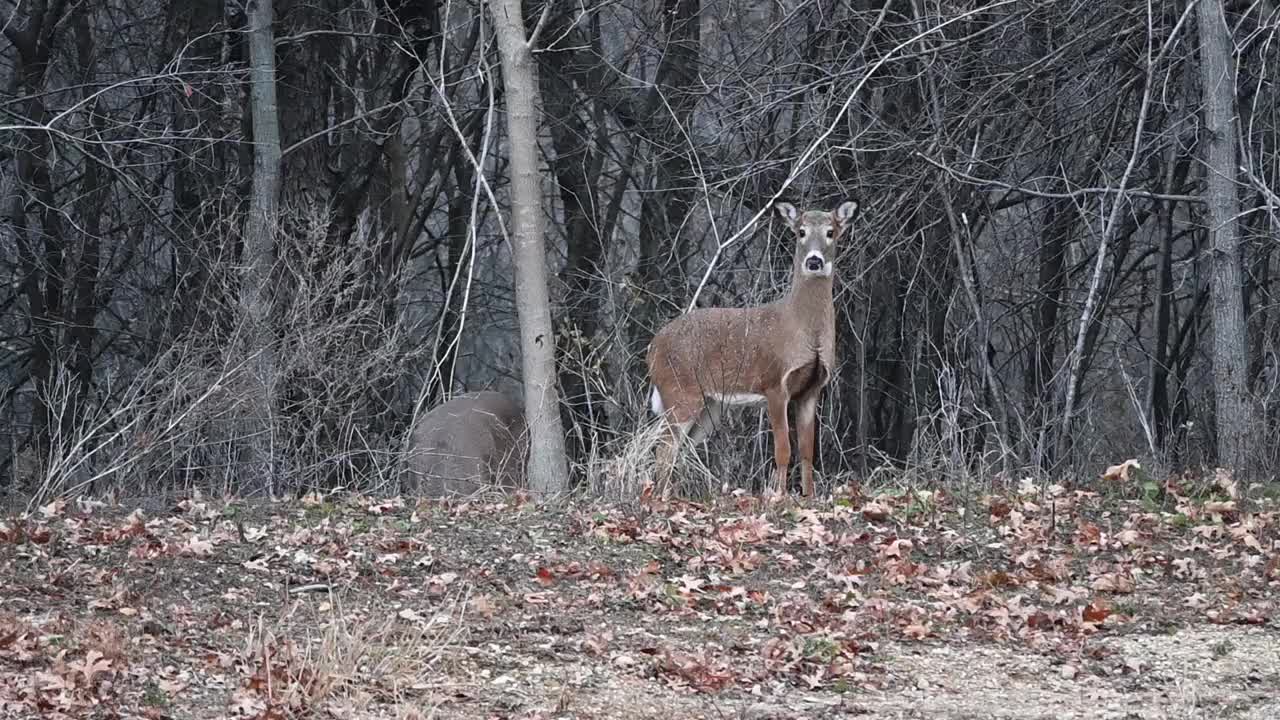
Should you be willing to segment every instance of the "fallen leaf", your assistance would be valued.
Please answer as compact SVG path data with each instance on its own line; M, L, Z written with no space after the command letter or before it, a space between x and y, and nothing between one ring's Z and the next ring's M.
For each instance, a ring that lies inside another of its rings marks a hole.
M1237 509L1235 501L1206 501L1203 507L1205 512L1215 515L1224 515L1234 513Z
M468 605L472 611L477 613L486 619L491 619L496 615L498 608L490 595L486 594L482 594L474 597L469 600Z
M1111 482L1122 481L1126 482L1130 480L1131 471L1141 469L1140 465L1136 459L1129 459L1119 464L1108 467L1102 476L1102 480Z
M214 551L214 546L212 542L206 539L192 536L179 548L179 555L189 556L204 557L212 555Z
M915 640L921 640L930 635L932 631L928 625L919 623L913 623L903 628L903 633L907 636Z
M582 643L583 650L589 655L597 657L603 656L607 650L613 635L606 630L597 633L589 631L586 633Z
M867 520L873 522L880 522L886 520L891 514L891 509L886 505L873 499L862 506L861 511L862 516Z
M1118 594L1123 594L1132 593L1135 589L1135 581L1128 573L1105 573L1096 578L1092 584L1094 590L1102 592L1108 592Z
M1107 606L1099 601L1094 601L1084 607L1082 611L1083 620L1090 623L1102 623L1112 614L1112 610Z
M420 623L427 621L425 617L415 610L411 608L406 608L399 611L396 616L411 622Z

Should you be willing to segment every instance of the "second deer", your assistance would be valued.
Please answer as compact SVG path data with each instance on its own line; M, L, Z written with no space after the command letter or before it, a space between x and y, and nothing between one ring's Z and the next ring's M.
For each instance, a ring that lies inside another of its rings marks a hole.
M665 429L657 449L656 490L666 497L678 447L686 437L697 443L719 419L723 405L767 405L774 443L776 489L785 495L791 456L787 408L794 399L804 495L813 495L813 461L817 400L834 371L835 349L833 283L836 242L846 232L859 204L848 200L832 212L812 210L801 213L791 203L777 203L775 207L796 237L791 286L784 297L765 305L745 308L702 308L692 310L664 326L650 343L647 360L652 387L650 398L651 410L663 418Z
M458 396L434 408L420 419L413 429L411 447L404 480L408 490L428 496L471 495L487 488L512 490L524 484L529 445L522 405L503 392L483 391Z

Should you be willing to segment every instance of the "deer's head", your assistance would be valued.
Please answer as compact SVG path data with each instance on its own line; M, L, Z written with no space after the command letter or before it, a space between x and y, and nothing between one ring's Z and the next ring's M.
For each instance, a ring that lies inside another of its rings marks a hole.
M845 201L833 212L811 210L801 213L791 203L779 202L774 206L796 235L797 272L803 276L829 278L833 275L837 240L848 228L858 208L857 201Z

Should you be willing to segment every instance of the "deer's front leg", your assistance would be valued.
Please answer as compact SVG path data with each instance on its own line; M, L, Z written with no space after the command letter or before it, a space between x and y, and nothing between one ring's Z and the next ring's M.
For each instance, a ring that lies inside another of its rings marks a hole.
M791 453L787 412L788 397L784 390L780 389L767 394L768 410L773 433L775 456L775 485L779 494L785 495L787 491L788 472Z
M801 398L797 406L797 438L801 460L801 468L803 492L806 497L811 497L814 492L813 463L815 451L815 438L816 410L819 393L814 391Z

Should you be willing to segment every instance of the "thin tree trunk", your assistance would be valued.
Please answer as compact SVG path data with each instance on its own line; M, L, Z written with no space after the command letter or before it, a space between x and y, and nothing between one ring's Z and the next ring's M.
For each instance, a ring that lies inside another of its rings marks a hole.
M80 418L82 405L86 402L93 385L93 352L97 334L96 318L101 308L99 290L101 223L105 183L101 164L90 159L86 164L82 182L83 193L81 207L85 219L79 255L75 264L73 294L68 314L71 320L68 330L69 362L77 380L77 386L71 394L72 400L70 407L73 417ZM74 24L79 65L85 77L96 77L96 49L88 9L82 7L76 15ZM95 133L103 133L103 118L97 113L98 105L95 101L89 104L91 122Z
M1060 335L1059 316L1068 281L1068 273L1065 262L1067 245L1070 241L1078 214L1070 199L1055 199L1048 202L1041 234L1037 247L1038 267L1037 296L1034 309L1034 340L1031 346L1028 365L1026 398L1030 406L1038 437L1051 437L1049 428L1053 427L1053 380L1055 376L1054 361L1057 341ZM1048 472L1053 467L1056 457L1052 443L1037 442L1033 454L1041 471Z
M1200 72L1204 112L1204 125L1208 132L1206 147L1206 200L1210 252L1213 337L1213 374L1215 390L1218 464L1247 474L1255 450L1253 438L1258 436L1260 418L1247 387L1247 344L1238 220L1240 205L1236 183L1236 131L1233 121L1233 103L1236 86L1231 56L1232 49L1221 0L1200 0L1197 7L1200 42Z
M281 150L276 88L272 0L250 0L247 7L250 66L250 99L253 129L254 164L252 192L243 248L240 299L248 366L252 380L248 401L246 456L251 478L261 474L273 492L275 487L271 437L272 419L276 407L277 365L270 324L272 301L271 274L276 258L275 235L278 217L281 174Z
M459 152L451 154L456 191L449 197L447 213L447 256L441 274L441 284L445 289L435 363L427 397L427 407L449 399L454 389L455 370L461 345L460 331L464 320L463 303L469 271L461 268L468 263L470 253L475 253L468 241L470 227L474 176L471 164Z
M685 227L695 205L695 174L688 136L698 96L696 91L701 50L700 24L701 0L662 0L662 21L665 45L642 111L641 131L651 144L655 174L653 187L643 187L638 234L639 255L636 268L636 281L640 288L637 304L631 311L631 371L635 377L646 377L644 361L648 343L663 321L686 304L684 263L691 238Z
M40 465L48 461L54 437L61 433L60 425L71 418L56 400L56 385L63 361L59 352L66 274L64 263L67 236L56 193L55 152L52 134L26 129L5 142L13 145L13 175L17 182L10 198L10 219L22 279L21 291L26 298L32 345L27 364L33 392L29 437ZM50 81L49 74L58 31L65 14L67 2L34 2L25 7L26 23L4 22L4 35L16 49L12 97L25 99L15 105L33 126L46 122L51 114L46 104ZM28 225L28 212L39 220L35 228Z
M1173 272L1175 231L1174 220L1176 205L1175 201L1162 201L1159 208L1160 238L1157 266L1158 284L1155 311L1155 344L1150 371L1150 385L1148 406L1157 450L1167 456L1169 449L1167 442L1171 434L1169 380L1170 370L1173 360L1170 350L1171 333L1175 319L1173 315L1176 301ZM1163 188L1166 194L1174 194L1178 166L1178 149L1171 145L1164 155L1165 173ZM1184 87L1190 74L1186 73L1184 77Z
M530 452L527 471L530 491L539 499L554 499L567 491L567 466L563 428L558 409L554 345L545 260L543 211L537 152L537 71L523 22L521 0L496 0L488 4L500 53L507 113L512 201L511 228L516 278L515 287L521 338L526 423L530 433Z
M1073 348L1068 358L1069 371L1066 375L1062 417L1056 444L1059 463L1072 462L1071 453L1074 446L1074 427L1076 404L1087 365L1086 361L1092 347L1088 335L1094 320L1094 313L1103 289L1101 284L1110 246L1117 234L1122 208L1129 204L1126 200L1126 192L1141 154L1142 140L1151 103L1154 69L1162 56L1154 56L1148 46L1148 52L1131 151L1103 227L1088 291L1076 334Z
M584 117L575 86L590 87L604 83L590 76L600 73L597 61L586 51L570 49L544 55L540 70L541 96L555 154L552 167L564 210L566 262L561 275L567 301L557 338L561 348L559 374L570 455L582 462L593 455L597 439L607 440L607 399L595 392L594 378L609 375L608 367L591 364L603 343L597 336L604 293L606 244L600 221L602 152L591 145L592 131ZM564 38L569 48L588 46L588 39L571 29L578 9L566 4L554 12L545 32Z
M1162 205L1161 230L1161 240L1157 266L1158 270L1158 288L1156 302L1155 330L1156 334L1153 360L1151 366L1151 414L1157 449L1167 450L1166 442L1171 432L1169 391L1168 382L1171 357L1169 352L1172 311L1175 300L1173 272L1173 219L1175 204L1171 201L1164 201Z

